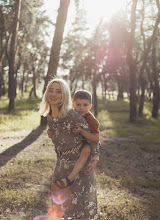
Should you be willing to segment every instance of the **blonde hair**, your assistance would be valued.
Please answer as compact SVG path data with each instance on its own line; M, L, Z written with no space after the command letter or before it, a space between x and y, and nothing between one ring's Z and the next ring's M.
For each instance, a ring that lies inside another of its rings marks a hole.
M55 78L48 83L46 90L43 96L39 112L41 116L45 116L44 117L48 116L51 110L50 105L47 98L50 87L53 83L58 83L60 85L62 92L62 101L59 108L59 118L62 118L66 116L68 112L71 107L71 99L70 90L67 84L63 79Z

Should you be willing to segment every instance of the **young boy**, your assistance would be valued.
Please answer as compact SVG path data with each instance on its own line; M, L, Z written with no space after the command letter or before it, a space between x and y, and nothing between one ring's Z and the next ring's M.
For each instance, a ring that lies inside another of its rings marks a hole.
M80 156L75 165L74 168L68 177L70 179L74 179L75 177L83 167L87 160L91 152L91 154L93 154L92 158L92 162L89 167L89 169L85 171L85 174L88 175L92 173L99 159L98 152L99 152L99 148L98 144L99 140L99 122L89 110L91 109L92 105L92 95L89 91L83 90L79 90L74 94L73 101L73 108L84 117L87 121L90 127L91 132L89 132L81 128L79 124L76 124L74 130L73 128L72 132L77 134L79 133L85 137L88 140L89 144L85 140ZM91 151L91 146L90 141L98 143L97 144L97 148L96 152Z
M73 108L86 119L90 127L90 132L87 131L82 128L81 128L79 124L76 124L74 129L72 131L73 133L78 134L80 133L83 137L84 136L87 141L84 141L83 148L82 148L80 156L75 165L71 173L69 174L68 179L72 182L83 167L85 164L91 152L92 156L92 161L88 169L84 171L85 176L86 175L90 175L93 171L99 159L99 132L99 122L89 110L91 109L92 105L92 96L90 92L85 90L79 90L74 94L73 101ZM48 135L51 139L53 134L48 129ZM95 142L94 146L98 146L95 148L95 147L91 150L93 143L94 142ZM92 143L89 142L91 141Z

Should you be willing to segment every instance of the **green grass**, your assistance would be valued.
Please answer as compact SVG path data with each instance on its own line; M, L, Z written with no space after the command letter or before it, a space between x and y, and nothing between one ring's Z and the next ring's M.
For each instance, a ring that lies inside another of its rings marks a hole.
M100 122L100 125L101 135L107 137L117 137L135 135L141 135L147 132L151 132L158 131L160 130L160 119L155 119L151 117L152 105L151 103L145 103L144 110L144 115L142 118L138 118L136 122L137 123L130 123L129 120L129 102L126 100L122 101L118 101L114 100L110 101L99 100L99 108L100 110L97 117Z
M4 99L5 100L0 100L0 131L11 131L9 130L15 131L19 130L32 128L33 129L37 127L40 123L40 114L39 116L38 110L40 103L40 99L24 99L20 98L15 100L15 111L10 113L9 114L7 110L8 106L8 100Z
M107 100L99 99L99 110L97 118L100 122L101 135L108 137L116 137L132 135L139 135L143 134L147 132L152 132L160 130L160 119L153 119L151 116L152 107L152 103L146 102L144 108L144 117L137 119L137 122L133 124L129 122L129 103L127 99L121 101L113 100ZM39 125L40 121L40 117L38 113L38 109L40 104L41 99L27 99L18 97L15 101L15 110L12 114L7 112L8 104L8 100L6 99L0 100L0 131L15 130L19 130L29 128L35 128Z

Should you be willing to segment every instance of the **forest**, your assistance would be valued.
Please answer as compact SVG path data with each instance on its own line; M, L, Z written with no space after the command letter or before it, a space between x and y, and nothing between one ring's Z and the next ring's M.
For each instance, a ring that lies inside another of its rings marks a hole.
M53 0L53 12L51 17L46 9L46 0L0 0L0 202L0 220L14 220L19 219L24 220L51 219L46 217L47 213L52 216L54 220L59 220L58 216L54 218L49 207L48 191L54 167L56 163L56 155L52 142L47 136L46 118L40 116L38 112L43 94L49 81L55 77L62 78L68 83L72 98L76 90L81 89L89 90L92 94L93 100L93 106L91 110L100 123L100 137L101 141L100 156L96 169L98 192L98 213L93 220L159 220L160 212L159 208L160 202L160 107L160 0L123 0L125 5L108 19L101 17L91 24L87 22L87 11L84 6L86 2L92 0ZM104 0L99 0L99 4L107 11L107 4ZM40 215L44 218L33 218Z
M63 34L65 27L69 5L71 4L69 0L62 1L57 12L57 18L55 23L52 22L43 9L44 1L32 1L28 0L20 1L4 0L0 2L0 89L0 97L8 95L9 100L8 111L14 111L14 104L17 93L28 93L28 97L37 97L37 89L41 88L46 85L50 78L57 76L62 77L69 82L72 95L78 87L91 90L93 94L94 106L94 112L96 116L98 112L98 101L97 96L100 95L104 98L109 94L116 92L118 100L123 99L125 93L130 101L130 122L135 122L138 117L143 117L143 113L144 103L146 99L152 102L152 117L158 118L158 113L160 97L159 78L159 33L160 11L160 4L158 0L150 0L128 1L123 11L117 12L110 21L104 22L102 18L98 24L90 33L90 36L85 34L88 29L86 22L86 12L80 5L80 0L74 0L75 16L68 32L63 38ZM47 44L48 27L52 27L54 34L51 49Z

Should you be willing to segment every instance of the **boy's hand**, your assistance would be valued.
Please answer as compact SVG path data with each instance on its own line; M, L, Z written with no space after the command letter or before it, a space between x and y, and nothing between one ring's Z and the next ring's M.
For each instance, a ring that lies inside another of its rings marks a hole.
M85 176L86 175L88 175L92 174L92 173L96 167L97 163L99 160L99 156L98 155L94 155L92 158L91 162L87 170L84 171Z
M77 124L76 122L75 127L72 131L74 134L78 134L82 132L82 130L83 130L78 122Z
M52 139L53 138L53 134L49 128L47 131L48 137Z

